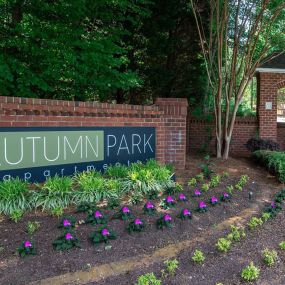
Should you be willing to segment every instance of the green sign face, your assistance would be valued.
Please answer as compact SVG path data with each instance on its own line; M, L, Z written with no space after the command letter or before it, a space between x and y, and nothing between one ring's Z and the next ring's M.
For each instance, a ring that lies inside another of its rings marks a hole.
M79 132L73 131L66 131L20 132L2 132L0 139L0 149L4 151L0 153L0 166L1 170L6 170L46 166L88 162L91 161L100 161L104 160L104 131L90 130L83 130Z

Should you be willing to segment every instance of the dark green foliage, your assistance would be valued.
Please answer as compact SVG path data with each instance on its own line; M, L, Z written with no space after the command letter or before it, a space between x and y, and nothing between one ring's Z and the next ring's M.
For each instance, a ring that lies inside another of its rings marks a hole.
M262 150L257 150L259 151L255 151L252 155L253 159L259 164L266 167L270 173L271 173L277 176L278 180L282 183L284 183L285 181L285 152L270 151Z
M172 217L171 219L170 215L167 214L163 216L158 219L156 223L158 229L162 229L166 227L167 228L172 228L173 226L172 221Z
M60 228L64 228L66 230L70 230L70 229L75 227L76 221L76 220L73 216L69 215L62 217L58 226Z
M130 209L127 207L122 207L114 216L114 218L118 219L119 218L123 220L127 220L133 217L133 215L131 213Z
M139 219L133 219L135 220L131 221L127 227L127 230L130 234L134 232L140 232L144 230L145 229L145 225L143 221Z
M95 225L98 224L105 224L106 222L106 220L102 213L98 210L97 210L92 213L90 213L87 217L85 222L91 224Z
M53 246L55 250L66 250L70 249L74 247L81 247L78 239L75 235L74 232L68 231L70 232L66 232L59 237L53 242ZM71 236L68 236L69 235Z
M82 203L84 204L79 204L77 207L76 212L80 213L82 212L86 212L90 213L94 211L96 209L96 205L93 205L89 203Z
M32 242L26 241L27 242L23 242L18 248L17 251L19 253L20 257L24 257L30 255L36 255L36 249L33 244ZM26 243L29 243L29 246L26 246Z
M279 144L271 140L267 140L252 138L253 139L249 139L246 144L247 149L252 152L259 150L267 150L276 151L280 150L280 148Z
M106 243L108 243L110 239L111 240L116 239L116 237L117 237L115 232L108 228L103 228L90 234L90 238L93 244Z
M210 156L208 155L207 154L204 158L204 162L199 165L199 167L204 175L204 177L208 179L210 178L212 173L213 173L213 170L211 169L212 163L210 161Z

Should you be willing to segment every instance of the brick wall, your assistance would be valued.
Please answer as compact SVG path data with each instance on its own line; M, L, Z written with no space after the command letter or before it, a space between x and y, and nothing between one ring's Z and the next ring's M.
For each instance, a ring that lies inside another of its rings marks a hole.
M213 122L209 122L192 118L189 115L187 123L187 149L189 153L200 150L204 148L211 153L215 153L215 126ZM256 137L258 130L258 119L253 117L245 118L237 117L233 133L232 138L230 149L230 154L235 155L247 156L250 154L244 145L249 138Z
M158 160L162 163L172 163L178 168L184 168L186 157L186 131L187 99L182 99L170 98L168 99L158 98L155 105L149 106L142 106L122 104L113 104L89 102L82 102L40 99L9 97L0 96L0 127L35 127L42 126L46 127L65 126L132 126L156 127L156 155Z

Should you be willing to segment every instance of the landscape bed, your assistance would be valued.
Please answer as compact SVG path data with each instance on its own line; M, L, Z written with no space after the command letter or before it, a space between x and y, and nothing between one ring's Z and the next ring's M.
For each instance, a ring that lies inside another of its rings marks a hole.
M265 178L255 177L254 170L250 170L250 177L242 191L234 190L233 196L230 202L220 202L215 206L210 206L210 199L214 196L221 198L229 185L237 185L243 171L248 164L243 162L239 167L239 171L228 177L223 177L220 184L216 187L202 193L202 197L194 197L196 187L186 185L172 196L177 201L181 191L188 200L184 202L178 202L172 207L168 209L159 206L160 202L169 195L165 194L154 200L157 211L154 215L146 215L143 210L146 199L137 205L127 205L134 217L140 218L145 223L145 229L141 232L129 234L127 230L128 221L113 218L125 203L111 210L105 206L99 209L108 219L108 227L117 233L117 238L107 244L93 245L89 237L92 232L101 229L102 225L79 224L88 217L88 213L76 213L75 207L69 207L65 214L72 215L78 223L74 231L80 242L81 248L74 248L67 251L55 251L52 245L53 241L60 236L63 230L57 227L61 219L51 216L44 212L26 213L23 219L16 224L5 218L1 221L0 226L1 233L0 244L3 248L0 254L1 258L0 268L1 272L0 284L25 284L31 281L38 280L76 270L87 270L91 267L110 262L117 261L140 254L151 253L156 249L161 248L169 244L185 240L194 240L205 233L207 229L213 229L220 223L237 215L244 210L253 207L261 196L263 190L269 185L264 185ZM191 277L194 284L210 284L208 283L197 283L193 281L203 278L200 276L208 275L207 258L204 266L192 265L187 251L177 258L186 272L179 274L171 281L166 284L189 284L181 279L181 283L174 282L183 276L187 277L187 272L198 272ZM31 239L37 248L37 255L21 258L15 253L18 246L29 237L26 231L27 221L37 221L40 225L39 229L34 233ZM197 248L201 247L206 252L218 259L222 254L217 252L214 245L220 237L228 232L214 232L209 236L205 235L206 245L197 244ZM116 284L134 284L138 275L146 272L145 268L124 276L116 277ZM173 220L173 227L163 229L163 236L156 225L158 218L162 217L165 213L169 213ZM178 217L181 211L186 208L192 212L192 220L183 220ZM199 201L205 201L209 210L204 213L196 212ZM199 169L196 168L182 178L187 182L190 178L199 173ZM157 264L150 270L158 272L162 264ZM114 284L115 280L111 280L99 284ZM216 262L212 258L212 263L210 267L214 270ZM272 197L279 187L275 186L272 189ZM213 280L222 277L219 273ZM249 200L249 192L254 194ZM203 183L199 183L201 189ZM240 271L236 267L236 272Z

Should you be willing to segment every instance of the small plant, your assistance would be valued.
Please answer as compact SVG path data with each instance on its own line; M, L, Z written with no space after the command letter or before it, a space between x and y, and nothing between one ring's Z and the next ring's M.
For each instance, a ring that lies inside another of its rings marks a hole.
M233 193L234 187L231 185L226 187L226 192L230 194L231 196Z
M19 253L20 257L24 257L30 255L34 255L36 254L36 250L34 246L31 242L27 240L27 241L24 242L18 247L17 252Z
M225 238L220 238L217 243L216 245L217 249L221 252L225 252L224 253L228 251L229 251L229 250L231 246L231 241Z
M276 203L274 200L270 205L265 208L264 212L270 214L270 217L275 217L282 209L282 207L280 203Z
M140 219L137 218L135 219L131 222L129 224L127 228L127 229L130 234L134 232L140 232L144 230L145 226L144 222Z
M245 186L249 179L248 175L242 175L240 178L239 183L241 186Z
M198 190L200 189L195 189L194 192L194 196L196 197L200 197L202 195L201 191Z
M235 185L235 189L239 191L242 191L243 189L242 185L238 183Z
M195 249L194 255L193 253L192 260L196 263L203 263L205 259L205 257L202 251L201 251L197 249L196 251Z
M277 259L277 252L274 250L269 250L267 247L264 251L263 249L262 255L263 257L263 261L264 261L266 265L271 266L273 266Z
M283 241L280 243L279 244L280 249L285 250L285 241Z
M53 242L53 246L55 250L60 250L60 251L64 250L68 250L75 247L81 247L78 239L73 232L70 231L65 233L59 237Z
M206 183L201 186L202 191L206 192L210 189L210 185Z
M190 210L185 208L184 210L183 208L178 216L180 218L184 220L190 219L192 218L192 214L191 214Z
M86 213L84 212L92 213L94 211L95 207L96 206L90 203L82 203L78 205L76 211L76 212L81 213Z
M212 168L211 170L212 163L210 161L210 156L208 155L207 154L204 158L204 163L200 164L199 167L204 175L205 178L209 179L211 175L213 172Z
M196 178L199 182L203 182L204 180L204 175L202 172L200 173L197 175L196 174Z
M155 207L153 203L149 201L147 201L143 208L144 213L148 214L149 215L153 215L156 211Z
M250 262L250 265L243 269L241 273L241 276L243 280L248 281L253 281L257 280L260 274L260 269L258 267L254 266L254 263L252 262Z
M218 186L219 185L221 180L221 176L220 175L216 175L212 177L210 183L210 187L214 188Z
M107 201L107 206L109 209L113 209L119 206L120 204L120 200L117 198L109 198Z
M107 228L103 228L100 230L96 231L92 233L91 232L90 238L93 244L105 243L109 243L109 239L110 240L116 239L116 233L111 230Z
M217 198L214 196L210 198L210 203L212 206L216 206L219 202L218 203L218 198Z
M163 263L166 265L167 274L168 272L169 276L173 277L175 275L175 271L178 269L179 263L177 259L172 259L174 260L168 260Z
M16 223L21 220L22 217L24 213L24 211L20 209L16 209L11 213L10 218L10 219Z
M191 178L188 182L188 186L190 187L194 187L197 186L197 182L196 178Z
M267 221L271 218L271 214L267 212L263 212L265 213L262 213L262 219L265 223Z
M228 178L229 177L229 173L225 171L222 173L222 178Z
M75 227L76 221L74 217L70 216L66 216L62 218L58 226L60 228L62 228L66 230L70 230L70 229Z
M160 204L161 207L165 209L167 209L175 206L175 201L173 197L171 196L167 196Z
M114 215L114 218L121 218L123 220L127 220L133 217L132 216L130 209L126 206L125 206L121 208L119 212Z
M62 207L58 206L59 207L55 207L54 210L53 208L51 212L53 216L60 217L64 214L64 209Z
M134 284L136 285L161 285L161 281L158 279L157 278L154 273L147 273L149 274L142 275L138 277L138 279L137 283Z
M163 229L165 227L169 228L173 227L172 222L172 218L169 214L165 214L165 215L161 217L158 219L156 225L157 223L157 228L159 229Z
M187 201L187 197L184 195L186 194L180 193L178 197L178 201L182 202L186 202Z
M222 196L220 197L220 201L225 202L227 202L231 201L231 195L229 193L225 192L224 192Z
M40 223L36 221L35 222L29 221L28 220L27 228L26 230L29 235L33 235L40 227Z
M228 239L235 242L239 242L241 239L246 237L245 229L243 227L239 227L232 225L231 226L231 232L227 235L227 239Z
M263 224L263 220L261 218L253 217L252 217L248 223L248 225L250 228L252 230L259 226L261 226Z
M106 222L106 220L102 213L98 210L95 210L94 212L88 215L85 222L91 224L95 225L98 224L105 224Z
M198 203L198 206L196 210L198 212L199 212L203 213L208 211L208 208L205 202L201 201Z
M135 205L139 204L143 201L143 197L142 193L141 193L137 191L135 191L131 196L129 200L129 203L133 205Z

